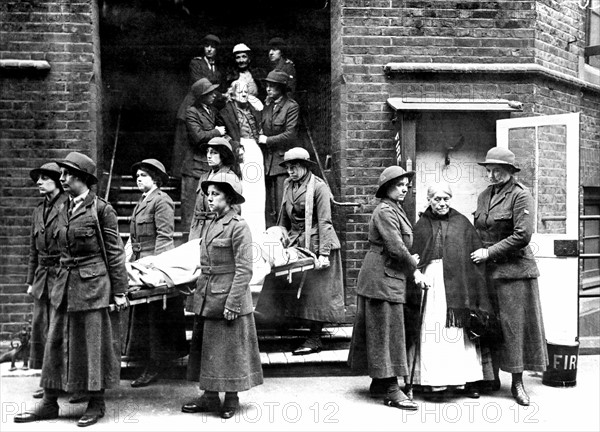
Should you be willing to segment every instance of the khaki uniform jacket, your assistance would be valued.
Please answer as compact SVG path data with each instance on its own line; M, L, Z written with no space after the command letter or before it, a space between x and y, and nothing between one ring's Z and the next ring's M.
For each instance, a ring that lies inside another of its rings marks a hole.
M155 189L145 199L141 198L134 209L130 225L131 243L134 255L132 259L137 259L151 255L156 255L174 248L173 238L174 230L174 203L169 195L159 189Z
M229 212L213 220L207 222L200 244L200 256L201 274L197 281L197 285L193 300L193 312L206 318L218 318L222 319L225 308L242 315L252 314L253 308L252 298L249 285L252 275L252 239L249 226L232 208Z
M48 290L52 289L53 282L56 276L58 267L58 258L61 252L58 242L58 214L68 200L67 194L61 193L56 198L48 214L46 221L44 221L44 202L41 202L34 210L32 218L32 223L27 281L27 285L32 285L32 294L35 299L40 300Z
M181 171L183 175L191 176L198 178L205 172L209 170L206 160L205 154L200 151L200 145L208 143L211 138L220 137L220 133L215 127L222 123L215 108L211 106L208 113L203 107L190 106L186 111L186 115L185 120L188 133L188 144L185 150L185 154Z
M293 99L283 96L279 103L273 102L264 108L262 115L261 127L263 134L267 136L266 146L265 171L265 175L271 176L287 174L286 170L278 165L283 162L284 153L297 145L296 140L298 132L299 114L299 106Z
M288 230L291 245L309 248L314 253L318 255L329 255L331 250L340 249L340 243L332 223L331 210L331 192L323 180L309 172L294 191L294 183L288 178L285 182L285 192L282 205L281 224ZM314 175L315 183L314 199L311 229L311 245L305 245L305 229L306 195L308 183Z
M528 189L512 177L507 184L496 194L492 197L493 185L488 186L479 196L474 219L475 227L489 253L487 264L487 270L494 279L510 279L535 278L540 275L532 252L529 245L535 224L534 215L534 200Z
M100 237L97 232L93 206L96 195L91 191L69 219L68 212L69 205L65 205L59 214L58 231L59 246L61 250L61 262L56 285L50 296L52 305L58 309L66 300L67 310L71 312L108 308L112 295L127 292L128 284L124 247L118 232L117 216L112 206L101 198L97 198L97 215L107 257L107 264L105 263L100 245Z
M375 209L369 223L369 229L368 238L371 249L367 253L359 274L357 286L357 294L366 297L384 300L394 303L406 303L406 283L412 276L416 267L409 250L412 245L412 227L404 211L394 202L388 199L383 199Z

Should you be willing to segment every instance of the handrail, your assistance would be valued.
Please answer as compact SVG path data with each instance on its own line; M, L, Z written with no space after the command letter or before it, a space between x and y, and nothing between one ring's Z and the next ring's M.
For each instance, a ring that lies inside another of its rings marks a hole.
M323 180L326 184L331 191L331 189L327 179L318 153L315 146L310 129L309 125L306 120L306 116L302 115L302 120L305 126L308 137L313 151L315 155L316 162ZM334 199L331 193L331 201L334 205L346 207L359 207L363 205L361 203L347 202L339 202Z

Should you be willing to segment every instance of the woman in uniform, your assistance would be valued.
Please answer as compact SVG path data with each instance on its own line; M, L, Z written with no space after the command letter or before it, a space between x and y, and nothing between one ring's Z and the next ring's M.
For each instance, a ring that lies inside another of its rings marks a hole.
M370 246L358 276L357 289L357 310L348 362L353 369L367 373L372 378L370 392L373 397L383 397L385 405L406 410L417 410L417 405L399 387L397 376L407 377L409 373L407 359L404 313L408 282L414 278L418 286L425 283L420 271L416 270L416 259L410 254L409 249L412 245L413 232L411 224L401 205L408 192L408 186L414 174L413 170L408 172L398 166L385 168L380 177L376 197L382 199L374 211L369 223L368 239Z
M483 247L472 252L471 259L477 264L486 262L486 273L494 307L502 328L503 342L496 345L493 354L496 381L492 390L499 390L498 368L512 374L511 392L518 404L526 406L530 404L530 399L524 387L522 376L523 370L545 371L548 359L537 279L539 272L529 244L534 231L535 221L534 200L529 190L514 178L514 174L521 170L516 166L514 153L504 148L494 147L488 151L485 161L478 164L485 166L490 184L479 196L475 214L474 225L483 242Z
M199 398L182 405L182 411L186 413L218 412L223 419L232 418L239 406L238 392L247 390L263 383L263 376L253 311L252 297L249 285L252 275L253 248L250 228L232 206L244 203L240 179L232 173L220 173L200 184L213 216L205 222L200 243L200 274L193 299L194 325L188 367L188 380L199 380L199 388L205 392ZM218 392L225 392L224 401L222 407Z
M60 179L63 189L69 194L69 205L65 205L59 214L57 235L61 254L57 282L50 294L52 309L40 384L44 389L43 399L34 410L16 415L13 420L19 423L58 418L59 409L57 399L61 391L72 392L87 392L90 397L85 414L78 420L78 426L85 427L96 423L105 414L104 390L118 385L120 370L120 345L118 315L109 313L110 302L118 312L126 307L127 301L125 297L128 286L124 247L118 232L118 225L116 213L110 204L98 197L89 187L97 182L96 166L92 159L80 153L72 152L63 160L57 162L61 169Z
M186 355L188 349L185 332L185 321L182 296L168 298L166 310L161 302L154 302L136 305L130 309L130 318L127 335L125 339L125 353L130 356L145 360L145 368L142 374L130 383L132 387L144 387L157 380L159 374L168 361ZM132 166L132 172L142 196L133 211L130 226L130 241L132 252L131 262L147 256L157 255L174 248L173 238L174 228L174 202L160 187L168 182L168 175L163 164L155 159L146 159Z
M255 310L266 317L282 316L304 320L310 326L310 333L306 340L293 351L293 355L304 355L318 352L322 350L321 332L324 324L340 322L344 319L343 277L340 250L340 243L333 226L331 215L331 193L324 181L310 172L309 167L315 163L310 160L308 152L304 148L296 147L285 152L283 161L279 165L285 168L289 176L284 185L283 200L278 224L286 229L289 235L289 245L309 249L317 258L317 270L302 274L302 281L296 280L291 284L287 284L286 279L267 276Z

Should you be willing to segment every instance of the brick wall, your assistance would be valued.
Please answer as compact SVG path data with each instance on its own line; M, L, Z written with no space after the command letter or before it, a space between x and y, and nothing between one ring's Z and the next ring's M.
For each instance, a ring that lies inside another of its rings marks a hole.
M79 150L94 156L96 139L95 96L99 76L95 72L94 13L92 0L41 0L31 1L3 0L0 4L0 59L45 60L52 66L49 72L42 73L26 70L10 71L5 69L1 70L0 129L0 289L0 339L5 339L22 327L31 309L30 298L24 294L26 290L25 280L29 238L30 216L34 207L40 199L29 176L29 170L51 159L62 158L70 151Z
M600 97L596 90L584 91L576 85L561 84L538 75L498 74L417 74L401 73L386 77L381 68L389 62L452 63L537 63L558 72L577 77L583 36L583 15L576 2L536 1L480 1L340 0L332 2L332 84L334 92L332 103L334 125L332 129L333 145L340 144L339 156L344 158L339 174L346 184L342 187L345 199L364 203L362 208L354 210L345 219L346 283L349 298L355 294L356 278L367 248L367 222L377 202L374 197L378 177L384 167L395 163L393 112L386 105L386 98L405 96L478 99L501 98L520 101L524 104L522 113L511 113L513 117L582 111L582 181L599 183L598 153L600 148L598 104ZM584 155L593 156L588 160L583 159Z

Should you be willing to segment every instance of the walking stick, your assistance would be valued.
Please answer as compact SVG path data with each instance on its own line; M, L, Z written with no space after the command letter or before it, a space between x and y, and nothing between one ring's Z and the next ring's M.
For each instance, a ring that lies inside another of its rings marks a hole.
M415 347L411 370L409 383L406 392L408 397L412 400L413 398L413 387L414 377L416 366L416 361L419 356L420 358L422 330L426 305L429 286L425 283L422 288L423 294L420 307L420 313L418 329L418 340Z

